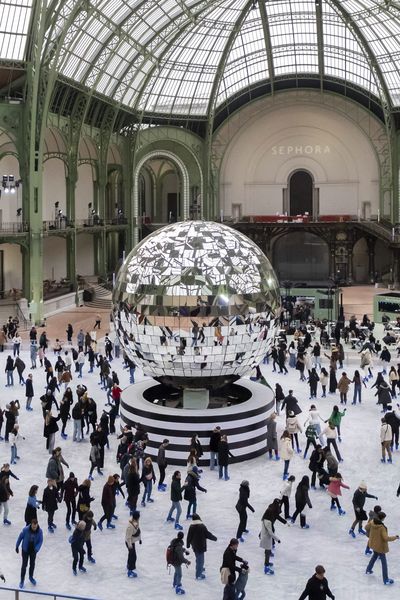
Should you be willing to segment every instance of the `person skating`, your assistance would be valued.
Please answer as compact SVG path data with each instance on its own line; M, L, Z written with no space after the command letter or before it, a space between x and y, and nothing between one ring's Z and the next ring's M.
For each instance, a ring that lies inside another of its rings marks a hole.
M131 578L137 578L136 567L137 554L136 551L136 543L142 544L141 533L139 522L140 516L140 512L135 510L132 513L127 526L125 537L125 544L128 550L127 569L127 576Z
M197 507L197 499L196 490L203 491L201 492L207 493L207 489L203 488L199 483L199 469L195 466L188 472L186 477L185 484L184 499L188 501L188 505L187 510L186 519L191 519L191 510L192 514L196 513Z
M76 520L75 520L77 508L76 503L76 498L78 494L78 482L73 472L70 472L69 476L63 484L61 492L61 499L65 502L67 510L66 515L66 528L71 531L71 525L76 524Z
M39 552L43 542L43 533L39 525L37 520L33 519L30 524L23 528L18 537L16 543L16 553L19 553L19 548L22 543L22 562L19 588L22 589L24 585L26 570L29 561L29 579L33 586L37 583L34 577L34 572L37 553Z
M326 399L326 389L329 382L329 377L328 373L324 367L321 368L320 378L320 382L322 389L322 393L321 397Z
M286 429L282 434L280 441L280 455L284 462L283 480L287 479L289 472L289 467L290 461L294 455L294 451L291 438L289 433Z
M382 507L379 505L375 505L373 509L369 511L368 516L368 523L371 524L375 518L378 518L378 514L382 511ZM367 542L365 550L365 555L369 555L372 554L372 550L370 548L367 539ZM368 539L369 537L369 530L368 532L366 528L366 535Z
M54 531L57 527L54 523L54 516L55 512L58 508L59 498L56 481L48 479L47 483L47 487L44 489L42 501L42 510L46 511L48 515L48 529L49 533L54 533Z
M386 452L388 456L387 462L392 464L392 459L391 446L393 435L391 425L387 423L385 418L382 418L381 421L380 435L381 447L381 451L382 455L381 462L384 463L386 462Z
M398 406L393 410L391 405L387 405L388 411L385 415L385 421L391 426L392 430L391 450L393 451L394 447L398 450L399 446L400 421L400 412Z
M106 483L103 487L102 498L101 502L104 513L97 525L101 532L104 529L102 524L106 519L107 523L107 529L115 529L115 525L112 524L112 518L114 511L114 496L112 488L114 484L114 478L111 474L108 478Z
M284 507L284 513L285 519L290 519L290 499L292 491L293 484L295 480L295 475L290 475L283 485L282 489L280 493L282 503Z
M368 545L372 549L373 553L366 569L366 574L373 574L372 568L379 557L381 561L383 582L386 585L390 585L394 583L394 580L389 578L388 573L386 554L389 552L388 542L394 541L399 539L399 535L391 536L388 535L387 529L383 522L386 516L385 512L379 512L376 518L367 524L366 529L369 535Z
M94 517L94 513L89 509L83 516L83 521L85 522L84 539L85 544L87 549L88 561L94 564L97 563L93 556L93 552L91 538L91 534L92 526L95 531L97 527Z
M166 468L167 467L166 450L169 444L169 439L164 439L158 450L157 461L158 466L160 475L159 474L158 491L165 491L167 486L164 484Z
M218 448L218 455L219 475L219 479L225 478L223 479L226 481L230 479L228 473L229 458L233 458L233 454L230 451L227 436L222 434L221 437Z
M295 523L297 517L300 513L300 524L302 529L307 529L310 527L306 522L306 516L302 513L307 505L310 510L312 506L309 496L309 477L304 475L297 487L295 495L296 510L293 514L291 521Z
M335 510L337 506L339 516L347 514L341 507L339 500L339 496L341 496L341 488L350 489L350 487L343 482L341 474L339 472L334 476L329 478L329 483L327 491L329 496L331 497L331 505L330 510Z
M33 520L37 520L37 510L40 506L40 502L36 496L39 489L37 485L32 485L29 491L24 517L27 527Z
M296 415L302 412L298 404L298 402L297 398L293 396L293 390L289 390L288 394L284 399L281 406L281 412L285 407L286 409L286 417L290 416L288 415L291 410Z
M84 548L84 538L86 523L81 519L76 525L73 534L70 536L69 541L71 545L71 549L73 558L72 567L72 571L75 576L77 575L77 566L79 571L86 574L86 568L83 566L84 562L84 557L85 553Z
M329 424L333 424L336 428L338 437L338 441L340 442L342 441L341 436L341 428L340 430L342 418L346 415L346 408L344 408L343 412L340 412L338 407L336 404L333 408L332 412L328 420L327 420Z
M301 453L301 449L299 445L298 434L303 431L298 418L293 411L289 411L288 416L286 422L286 429L289 433L291 438L292 444L293 449L296 443L296 449L297 453Z
M175 471L172 478L170 490L171 506L166 521L169 522L175 522L175 529L180 530L184 529L179 522L182 511L181 505L182 497L182 491L184 491L186 487L181 485L181 471ZM176 509L176 514L175 518L171 517Z
M363 480L359 485L353 496L353 501L352 499L355 515L355 519L349 531L349 533L354 539L356 536L354 531L357 524L359 533L365 535L366 533L362 527L363 521L368 519L367 515L364 509L365 502L367 498L371 498L378 499L378 497L367 493L367 485Z
M273 457L273 451L275 455L275 460L279 460L278 445L277 428L276 419L277 413L273 412L267 420L266 425L267 428L266 433L266 449L269 455L270 461Z
M210 436L209 446L210 452L210 470L214 470L215 466L218 466L218 449L219 443L221 439L221 428L217 425L213 430Z
M260 543L260 547L264 549L264 573L267 575L274 575L273 565L270 561L272 550L273 540L280 544L280 539L276 535L274 531L271 506L269 506L264 513L262 519L261 524Z
M310 600L326 600L327 597L331 598L331 600L335 600L335 597L332 593L329 587L327 579L325 577L325 568L321 565L317 565L315 569L314 575L309 579L303 592L299 598L299 600L305 600L307 597Z
M187 559L185 558L185 554L187 555L190 553L184 550L184 533L180 530L175 538L170 542L171 554L171 564L174 568L173 586L177 595L184 595L185 591L182 587L182 564L190 565L192 563Z
M138 472L137 463L136 459L132 456L129 461L126 465L124 469L124 473L123 477L126 485L127 491L127 504L131 512L136 511L138 498L140 493L140 477Z
M336 455L339 462L343 460L340 453L336 442L337 436L336 427L333 422L329 421L327 426L322 433L326 436L327 446L330 451L332 445L335 450Z
M235 584L235 576L229 573L227 582L224 588L222 600L235 600L238 598L236 585Z
M243 533L248 533L247 526L247 508L250 509L253 513L255 512L254 508L250 505L249 501L250 491L249 485L249 481L243 480L240 486L239 491L239 498L237 503L235 507L239 514L239 523L237 531L236 538L243 542L244 542Z
M205 579L204 571L205 571L204 565L205 553L207 550L207 539L214 541L217 541L217 537L210 532L201 520L200 516L195 512L192 517L192 522L188 531L186 544L187 548L192 547L196 559L195 572L196 580Z
M27 378L25 382L25 389L26 405L26 409L27 411L31 411L33 410L31 406L32 400L34 396L33 381L33 377L31 373L30 373Z
M303 456L304 459L306 459L308 450L310 446L311 444L315 450L317 446L317 445L316 441L318 437L318 434L314 424L313 423L309 423L305 432L306 437L307 441L305 449Z
M146 501L152 503L155 501L151 498L153 484L155 484L156 480L155 474L152 461L150 457L147 457L144 461L141 478L141 480L144 486L144 493L142 499L141 505L146 507Z
M82 520L84 514L90 509L90 505L94 498L90 494L91 481L86 478L78 488L78 499L77 503L78 513L79 519Z
M239 543L238 539L232 538L229 543L228 547L224 551L222 564L220 570L225 569L229 569L230 575L232 575L235 581L236 577L236 572L240 574L240 566L235 565L237 561L242 565L247 563L246 561L237 555Z
M235 583L236 589L236 595L235 600L243 600L246 596L245 588L247 584L249 572L249 567L247 563L241 565L239 573Z

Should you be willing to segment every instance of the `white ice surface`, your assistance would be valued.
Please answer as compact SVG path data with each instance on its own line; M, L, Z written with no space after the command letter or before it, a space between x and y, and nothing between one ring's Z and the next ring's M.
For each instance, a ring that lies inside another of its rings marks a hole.
M351 499L358 482L365 479L370 493L379 496L379 502L387 514L386 522L390 534L400 533L400 499L395 498L399 479L400 452L395 452L393 465L381 465L379 431L381 414L372 390L363 390L363 403L354 407L350 405L342 422L342 443L340 447L345 462L339 466L344 480L352 488L343 492L342 506L348 513L341 517L329 510L330 498L322 491L310 491L313 507L308 516L310 530L300 530L299 523L289 528L277 523L276 530L281 539L274 559L275 577L263 575L263 551L259 547L260 520L265 507L278 495L282 485L282 462L270 461L265 457L230 467L230 482L220 481L216 472L204 471L201 482L208 490L208 494L198 493L198 512L207 526L218 538L217 543L209 542L206 556L207 580L195 581L193 563L183 574L183 585L188 596L200 600L219 600L224 592L218 575L223 553L230 538L235 536L238 521L235 509L240 482L244 479L250 480L251 503L256 509L255 515L249 514L248 527L251 531L237 553L249 561L251 569L247 590L248 600L273 598L277 600L297 599L317 563L323 563L332 590L338 600L374 600L378 598L398 599L400 583L400 541L391 543L388 557L389 575L397 581L391 588L383 586L380 563L376 563L373 576L366 576L365 536L358 536L354 541L347 533L353 518ZM92 540L96 565L86 564L88 572L74 577L71 568L71 552L65 522L65 505L61 504L54 518L58 528L53 536L47 532L45 513L38 512L44 532L44 544L37 558L37 591L57 592L107 600L116 597L163 599L175 597L171 574L166 570L165 549L175 534L173 526L165 522L170 502L169 489L165 494L154 490L154 503L141 510L142 545L138 546L137 579L128 579L126 575L126 552L124 537L128 514L122 498L118 498L116 529L93 532ZM0 566L7 578L7 585L18 586L21 555L15 554L15 541L24 523L23 519L28 491L32 483L40 486L38 497L42 495L48 458L43 435L43 422L39 399L44 389L45 379L43 370L33 371L35 394L32 413L25 412L24 387L18 385L15 373L15 388L5 388L4 366L8 351L0 355L0 403L3 409L7 401L18 398L21 402L20 429L26 440L19 445L20 462L13 467L21 481L10 480L14 495L10 502L10 527L0 525ZM89 442L78 444L71 441L72 422L66 430L70 437L64 442L58 433L56 443L62 447L64 456L80 482L89 475ZM270 384L280 381L285 392L292 386L305 415L309 407L308 386L298 381L298 372L292 369L288 376L276 375L268 365L262 368ZM83 382L101 409L107 397L99 388L97 373L89 376L85 365ZM100 500L105 478L96 476L91 488L96 500L91 504L97 520L102 514ZM116 436L110 436L110 450L106 452L105 475L120 471L115 462ZM303 474L311 475L307 462L299 455L292 461L291 470L298 482ZM317 406L325 418L339 399L337 395L318 400ZM129 377L120 360L111 363L120 375L121 388L129 385ZM352 375L359 363L357 354L351 352L345 363L345 370ZM0 463L10 461L9 444L0 442ZM9 600L13 595L0 591L0 600ZM281 415L278 420L278 433L282 431L284 421ZM28 352L22 351L21 357L30 366ZM376 501L367 499L366 510L372 508ZM168 485L175 466L167 470ZM183 502L183 518L188 503ZM185 533L189 524L183 519ZM33 589L28 581L25 589ZM54 364L53 352L48 355ZM302 448L306 444L301 436Z

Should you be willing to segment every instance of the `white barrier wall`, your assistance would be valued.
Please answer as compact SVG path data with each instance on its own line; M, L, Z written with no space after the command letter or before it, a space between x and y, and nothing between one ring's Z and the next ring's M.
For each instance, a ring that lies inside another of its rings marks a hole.
M371 214L377 214L379 203L379 166L375 151L369 139L355 123L341 114L326 107L299 102L293 104L257 112L254 118L245 120L232 137L222 161L220 180L221 207L226 215L232 215L232 204L242 204L242 215L263 215L283 212L283 191L287 186L289 177L295 170L304 169L310 172L319 191L319 214L358 214L363 202L371 203Z

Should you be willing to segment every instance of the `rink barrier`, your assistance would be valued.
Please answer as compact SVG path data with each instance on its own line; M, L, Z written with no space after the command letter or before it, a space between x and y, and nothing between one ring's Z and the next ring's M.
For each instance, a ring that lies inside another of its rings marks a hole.
M20 600L20 595L25 594L35 595L40 596L45 596L53 599L54 600L60 599L62 598L72 600L100 600L97 598L93 598L77 596L68 595L59 593L48 592L44 592L33 590L28 590L10 587L0 586L0 600L5 597L1 593L5 591L14 592L14 600Z
M215 426L219 425L224 433L228 436L229 448L233 455L228 462L235 463L246 461L260 456L266 452L266 421L275 408L274 392L267 387L249 380L241 380L240 385L250 390L252 394L250 399L240 404L228 407L199 410L190 410L171 408L149 402L143 397L143 393L156 383L146 380L130 386L123 391L120 408L122 420L127 424L132 426L139 422L144 426L149 436L149 441L146 447L146 455L156 460L160 444L166 438L170 441L167 451L167 460L170 465L182 466L186 464L191 436L197 432L203 448L203 457L197 462L201 466L208 466L210 462L209 453L209 437Z

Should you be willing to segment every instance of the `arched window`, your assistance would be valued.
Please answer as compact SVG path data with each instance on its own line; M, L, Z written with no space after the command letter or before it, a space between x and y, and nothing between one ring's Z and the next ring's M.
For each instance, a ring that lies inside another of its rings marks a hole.
M289 180L290 208L290 215L294 216L299 215L303 215L306 213L313 214L313 179L309 172L303 170L299 170L292 173Z

